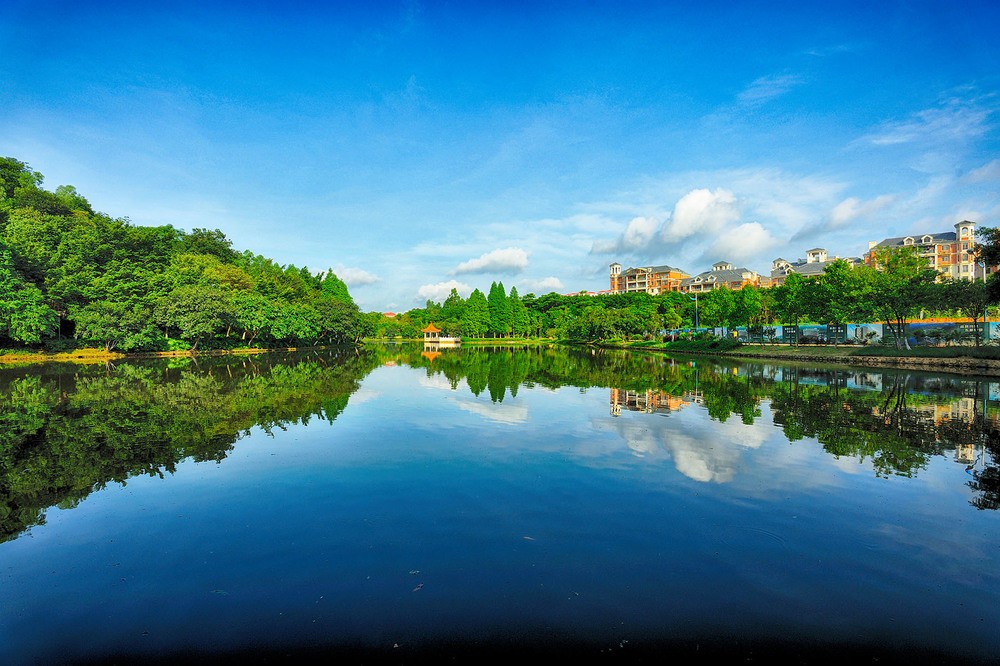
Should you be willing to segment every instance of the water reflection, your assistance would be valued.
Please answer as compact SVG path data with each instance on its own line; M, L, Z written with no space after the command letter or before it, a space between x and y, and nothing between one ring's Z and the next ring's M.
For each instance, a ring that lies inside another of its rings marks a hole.
M693 405L703 405L723 424L732 415L738 415L744 424L751 426L761 417L763 404L770 409L772 422L781 427L790 442L815 437L830 454L871 461L876 474L912 476L925 467L930 456L953 452L955 461L966 465L970 475L980 476L994 459L987 444L1000 423L995 404L975 393L988 390L987 382L896 374L886 376L865 372L802 370L767 366L733 367L722 373L710 369L707 381L697 379L704 374L694 365L695 389L689 384L673 392L653 389L641 391L612 388L610 392L610 414L620 417L623 410L650 415L668 416ZM650 452L654 446L652 432L647 426L622 426L634 433L622 435L634 450ZM676 425L663 428L663 448L674 449L678 438L685 437ZM740 446L754 447L754 429L749 428L739 432ZM729 476L702 473L691 478L727 480ZM718 435L710 440L719 445Z
M666 451L685 475L700 481L724 482L732 479L742 450L759 447L765 435L760 426L766 410L766 424L779 426L790 443L814 438L831 456L869 463L877 476L916 476L934 456L950 457L967 469L970 487L978 492L972 503L983 510L1000 508L997 461L1000 426L999 384L986 378L884 369L822 368L715 359L680 359L659 355L550 347L517 350L499 347L456 350L428 357L396 350L393 361L427 369L428 377L442 377L453 391L463 378L473 395L488 391L493 403L502 403L507 394L516 396L519 385L608 387L611 416L621 416L623 410L656 418L677 417L686 409L704 409L721 427L706 428L693 419L688 426L675 422L656 425L627 421L607 427L615 428L636 456ZM726 427L733 420L745 427Z
M459 405L501 425L517 426L528 421L527 406L514 399L524 387L572 387L608 389L611 419L593 425L615 431L636 456L668 455L688 478L721 484L735 478L743 452L759 447L776 425L790 443L814 439L833 457L868 462L877 476L917 476L934 456L948 457L965 468L974 506L983 510L1000 508L998 384L987 379L890 370L878 371L799 367L555 347L463 347L429 352L421 345L396 345L347 351L201 360L185 359L98 367L54 366L0 371L0 540L8 540L43 522L49 506L72 507L93 491L138 475L163 476L174 472L180 460L221 461L251 429L271 430L316 419L333 423L368 373L382 365L404 365L423 370L422 388L429 391L467 391L490 399ZM685 413L706 413L712 420L685 417ZM359 392L352 401L378 398Z
M332 422L345 407L360 378L370 369L367 358L352 351L296 356L269 355L242 359L179 360L99 366L47 366L31 371L5 371L0 377L0 540L6 540L45 520L45 509L51 506L73 507L93 491L113 482L125 484L129 478L140 475L161 476L174 472L180 460L222 461L237 441L255 427L268 431L315 418Z

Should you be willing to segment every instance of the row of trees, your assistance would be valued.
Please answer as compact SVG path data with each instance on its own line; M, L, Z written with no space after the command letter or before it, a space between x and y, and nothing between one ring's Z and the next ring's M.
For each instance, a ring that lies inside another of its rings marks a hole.
M464 298L453 288L447 298L441 304L428 299L424 308L413 309L397 317L385 317L379 313L368 313L366 327L374 336L386 338L403 337L409 338L420 337L422 329L432 322L447 335L458 335L470 338L485 338L526 337L538 334L540 320L529 312L526 299L518 294L516 287L511 287L509 294L501 282L493 282L487 295L475 288L468 298Z
M905 326L908 321L926 316L939 316L971 319L978 327L983 321L997 285L994 275L987 281L943 278L914 247L882 248L875 253L876 266L853 265L842 259L832 262L821 275L807 278L793 272L780 286L767 289L744 288L740 297L735 299L723 290L709 294L710 310L708 324L716 326L765 326L775 323L795 325L805 321L830 325L853 323L884 323L898 346L908 346ZM744 307L728 306L730 300L743 301ZM746 308L744 304L756 302L755 307ZM982 335L975 337L977 345Z
M519 296L513 286L507 295L502 284L494 282L487 297L477 289L465 300L454 289L443 303L428 302L393 319L370 312L368 328L379 337L420 337L421 328L432 322L449 334L476 337L533 336L598 341L657 337L666 331L688 328L729 328L744 326L760 331L780 325L870 323L885 323L899 345L906 346L905 322L924 316L965 317L980 325L991 303L1000 302L1000 283L992 275L988 281L944 280L914 248L887 248L877 253L877 267L851 264L844 260L833 261L819 277L805 277L794 272L779 286L764 288L747 286L740 290L718 289L695 296L673 292L656 295L628 293L593 296L549 294ZM981 247L988 262L992 250L1000 261L1000 245L986 243ZM985 228L982 232L988 241L994 230Z
M21 161L0 157L0 342L57 345L87 343L125 351L240 344L285 345L354 342L364 334L364 321L345 284L331 271L315 274L304 268L279 264L261 255L233 250L231 241L219 230L195 229L187 233L172 226L144 227L94 211L89 202L71 186L59 186L53 193L42 188L43 177Z
M554 292L537 297L533 294L519 295L515 286L507 293L502 282L493 282L487 296L476 288L466 300L454 288L442 304L429 300L424 307L412 309L396 317L386 317L378 313L369 313L367 327L375 337L420 338L422 329L429 323L435 324L447 334L473 338L539 337L581 339L591 340L655 335L662 329L680 326L687 297L673 293L652 296L644 293L608 295L597 298L585 295L560 295Z

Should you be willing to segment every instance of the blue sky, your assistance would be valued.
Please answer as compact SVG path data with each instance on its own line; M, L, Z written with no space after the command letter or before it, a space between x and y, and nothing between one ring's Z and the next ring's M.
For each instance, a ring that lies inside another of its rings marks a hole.
M773 258L797 259L816 246L843 257L863 254L871 240L914 233L946 231L963 218L1000 227L1000 2L365 2L133 2L5 0L0 5L0 154L20 159L45 176L45 187L72 184L100 211L143 225L220 228L237 248L317 271L333 268L364 310L404 311L456 289L464 296L497 280L523 294L607 289L608 265L672 264L694 275L721 259L768 275Z

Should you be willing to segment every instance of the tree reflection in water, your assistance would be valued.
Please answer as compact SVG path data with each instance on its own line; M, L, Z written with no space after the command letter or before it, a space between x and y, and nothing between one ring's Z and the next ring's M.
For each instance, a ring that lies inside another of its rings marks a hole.
M908 372L809 368L706 358L672 358L662 355L560 347L465 347L427 356L420 345L393 345L324 352L123 363L105 367L50 366L0 372L0 540L7 540L44 521L47 507L69 507L111 482L125 484L131 476L172 474L181 460L221 461L253 427L266 431L316 419L334 422L371 369L390 362L422 369L430 376L443 376L452 390L467 390L499 403L525 386L599 388L611 389L611 409L668 410L693 403L720 422L735 418L748 425L762 417L761 403L768 401L774 422L791 442L814 437L830 455L870 461L877 475L917 476L932 456L950 456L967 467L977 509L1000 508L998 405L990 401L987 380Z

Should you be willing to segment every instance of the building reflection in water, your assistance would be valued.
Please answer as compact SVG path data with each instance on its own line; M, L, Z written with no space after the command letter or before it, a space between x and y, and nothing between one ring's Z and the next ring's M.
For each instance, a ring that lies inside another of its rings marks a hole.
M986 432L1000 432L1000 411L988 408L989 398L962 396L945 401L904 403L902 409L912 416L906 421L912 426L919 422L925 424L934 434L933 438L947 450L953 450L953 460L963 465L970 474L997 464L995 457L986 440ZM705 406L705 394L697 388L697 377L695 387L677 395L657 389L633 390L611 387L609 399L611 416L620 417L623 410L645 414L669 415L692 405ZM815 378L786 368L784 379L792 378L801 384L811 384L867 391L881 391L883 384L881 376L875 373L835 373L833 378L816 373ZM874 419L884 419L886 423L898 419L901 404L890 407L887 403L884 407L872 406L870 414ZM850 410L851 406L845 402L842 408Z
M611 388L610 405L611 416L620 416L622 409L650 414L656 413L664 414L676 411L690 404L699 402L699 396L687 393L680 397L674 396L666 392L649 389L642 391L633 391L615 388Z

